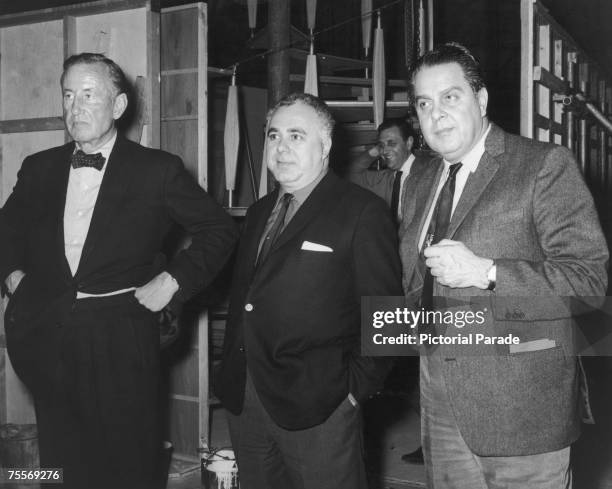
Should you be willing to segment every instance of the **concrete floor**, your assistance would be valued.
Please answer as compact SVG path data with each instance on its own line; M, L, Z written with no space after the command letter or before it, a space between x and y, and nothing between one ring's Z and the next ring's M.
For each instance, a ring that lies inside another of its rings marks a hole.
M401 456L417 449L420 445L420 420L414 407L416 392L416 363L412 359L406 368L412 372L406 376L402 371L391 375L387 383L387 388L383 394L369 401L364 407L364 436L366 452L366 460L370 482L370 489L390 489L425 488L423 465L411 465L402 461ZM206 486L202 484L200 468L192 466L191 470L182 463L174 462L169 478L167 489L199 489ZM212 409L212 421L211 446L231 446L224 409L220 408Z
M423 466L407 464L401 461L401 455L419 448L419 418L411 407L402 398L385 396L371 400L364 410L366 451L368 470L370 478L370 489L390 489L425 488ZM195 466L191 470L182 463L173 462L167 486L168 489L199 489L207 486L202 483L200 470ZM224 410L219 408L214 410L211 439L213 446L225 446L230 445Z
M418 448L420 441L420 420L413 407L414 392L397 392L392 388L388 393L373 399L364 407L365 436L367 464L370 477L370 489L388 489L425 488L424 466L405 464L400 457ZM572 447L572 463L574 479L574 489L612 489L612 357L592 357L582 359L588 374L592 407L596 425L583 425L583 432L580 438ZM185 473L183 466L183 474L170 474L167 489L199 489L204 487L198 466ZM213 415L212 446L226 446L230 443L223 409L215 409Z

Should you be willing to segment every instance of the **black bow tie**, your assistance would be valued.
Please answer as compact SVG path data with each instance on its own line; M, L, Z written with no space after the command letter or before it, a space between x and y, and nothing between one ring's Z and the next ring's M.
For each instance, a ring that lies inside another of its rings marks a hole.
M81 150L77 150L71 157L71 164L73 168L92 167L100 171L104 166L105 160L101 153L91 154L86 154Z

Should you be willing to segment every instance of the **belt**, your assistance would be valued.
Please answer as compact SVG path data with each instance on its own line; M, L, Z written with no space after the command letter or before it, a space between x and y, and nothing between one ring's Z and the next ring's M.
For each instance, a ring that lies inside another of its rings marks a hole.
M107 297L122 294L136 290L136 287L131 287L127 288L100 294L91 294L83 292L77 291L76 299L96 298L103 297Z

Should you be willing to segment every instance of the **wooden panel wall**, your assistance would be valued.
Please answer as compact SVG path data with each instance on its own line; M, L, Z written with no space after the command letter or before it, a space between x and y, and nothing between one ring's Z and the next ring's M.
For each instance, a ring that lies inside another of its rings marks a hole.
M589 56L555 20L541 4L534 0L521 0L522 38L521 49L521 135L564 145L574 151L587 181L596 198L602 199L612 188L612 136L586 112L570 110L570 106L564 107L563 102L576 91L580 92L604 114L609 114L612 104L612 82Z
M208 187L207 154L207 38L206 4L196 3L162 10L161 19L162 42L161 47L161 147L180 156L188 169L204 189ZM167 364L168 370L168 423L166 436L174 445L173 457L199 465L200 449L209 447L209 394L208 317L206 312L196 311L190 318L186 315L182 320L189 337L186 344L170 353Z
M141 143L159 147L159 14L153 11L149 0L102 0L0 17L0 149L0 204L4 204L16 181L18 171L25 156L44 149L63 144L66 136L61 118L61 92L59 82L63 61L68 55L83 51L102 52L119 63L133 82L138 75L146 78L144 94L147 103L144 111L146 124ZM34 414L28 392L15 375L6 354L3 324L0 326L0 423L8 422L23 423L34 421Z

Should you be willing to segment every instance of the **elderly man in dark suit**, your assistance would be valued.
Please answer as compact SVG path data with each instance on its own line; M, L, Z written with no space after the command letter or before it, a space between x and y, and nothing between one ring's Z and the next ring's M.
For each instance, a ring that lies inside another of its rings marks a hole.
M341 179L328 171L333 119L326 105L311 95L293 94L280 101L268 114L267 165L281 186L249 209L237 258L222 364L216 378L215 391L229 411L230 430L243 489L278 488L354 489L366 487L361 440L360 405L379 389L390 365L386 360L360 356L360 300L362 296L401 295L400 266L395 228L384 201L370 192Z
M120 118L128 105L125 75L113 61L99 54L82 53L66 59L61 80L65 126L74 141L30 156L23 162L15 188L0 212L0 275L10 298L5 317L7 347L16 371L33 393L38 425L41 466L64 469L65 488L152 488L160 446L158 410L159 327L157 313L171 302L174 309L213 279L235 244L237 234L230 218L192 179L177 156L131 143L116 132L115 121ZM166 263L161 246L172 225L180 225L193 237L190 245Z
M520 336L520 345L473 346L463 353L453 345L441 346L421 358L422 434L429 488L520 488L541 489L570 487L569 446L579 435L581 366L573 351L571 314L563 297L594 296L605 294L607 251L593 202L570 150L508 134L487 119L488 94L477 62L466 48L451 42L423 55L411 75L414 101L425 140L441 157L415 176L404 206L404 221L400 230L405 290L408 297L425 310L436 309L442 301L463 298L486 317L483 325L466 326L462 332L504 337L511 333ZM438 329L427 334L457 335L457 329L450 325L446 330Z

